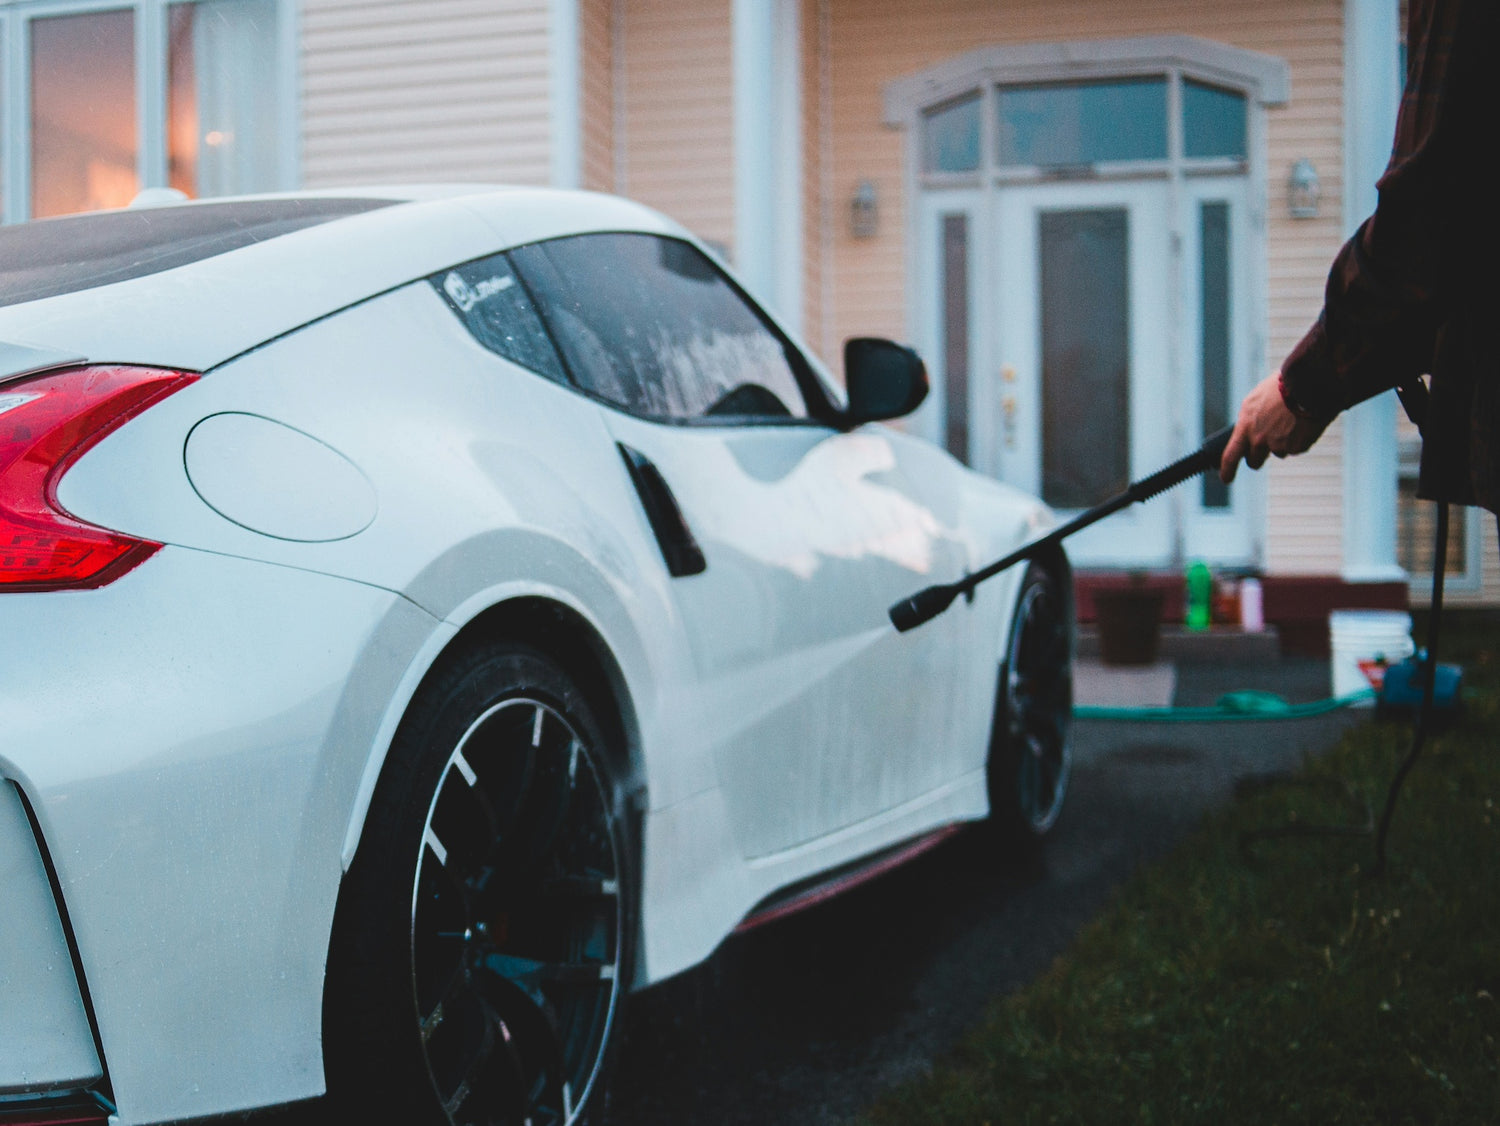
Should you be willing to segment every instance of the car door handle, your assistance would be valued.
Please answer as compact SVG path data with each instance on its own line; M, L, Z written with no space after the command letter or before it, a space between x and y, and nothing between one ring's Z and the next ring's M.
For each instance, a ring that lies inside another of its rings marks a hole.
M706 558L689 528L672 492L657 466L642 453L622 443L617 444L663 555L669 574L676 578L698 574L706 570Z

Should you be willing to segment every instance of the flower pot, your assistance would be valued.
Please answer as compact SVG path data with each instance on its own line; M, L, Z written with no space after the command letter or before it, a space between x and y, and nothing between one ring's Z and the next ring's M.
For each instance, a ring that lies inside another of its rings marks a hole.
M1102 661L1108 665L1149 665L1156 661L1160 643L1160 627L1164 597L1162 589L1131 588L1095 591L1094 598Z

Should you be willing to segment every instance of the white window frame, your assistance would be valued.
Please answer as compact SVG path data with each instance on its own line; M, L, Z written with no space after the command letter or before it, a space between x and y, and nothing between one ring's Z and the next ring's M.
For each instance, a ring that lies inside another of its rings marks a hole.
M168 8L172 3L198 0L0 0L0 167L1 223L15 223L31 217L31 172L29 23L32 19L130 9L135 15L135 52L138 180L142 189L168 186L167 120ZM277 190L292 190L300 181L300 161L298 53L299 0L277 0L278 165L274 182Z
M1181 261L1191 184L1222 176L1243 180L1246 205L1239 221L1249 243L1236 257L1236 305L1248 324L1250 366L1253 372L1263 368L1269 324L1266 233L1268 196L1266 108L1285 104L1290 97L1290 68L1283 59L1192 36L1169 35L993 46L971 51L886 85L884 92L884 124L906 131L904 185L907 201L907 261L919 264L932 258L924 244L926 199L959 198L966 190L979 197L978 212L991 213L996 195L1006 187L1074 178L1096 181L1155 179L1170 185L1170 226L1180 288L1186 283ZM1000 168L997 157L997 88L1036 83L1082 83L1135 77L1161 77L1167 79L1168 153L1164 160L1110 162L1058 175L1054 169ZM1188 158L1183 151L1182 84L1189 79L1240 93L1247 99L1245 158ZM925 111L977 92L981 99L980 167L976 172L930 173L924 169L922 133ZM1233 504L1246 536L1232 554L1251 565L1263 563L1264 489L1257 480L1246 484ZM937 347L922 269L907 271L907 337ZM1175 520L1181 550L1198 546L1206 527L1224 522L1219 510L1204 510L1196 536L1181 512ZM1174 358L1165 374L1178 388L1191 381L1190 362L1174 329ZM977 310L994 308L993 279L986 272L971 296ZM1185 416L1177 421L1179 447L1200 440L1197 423ZM915 423L935 438L941 428L936 405ZM971 379L984 387L988 377L971 372Z
M1465 535L1464 570L1457 572L1446 570L1444 578L1445 591L1477 594L1483 587L1482 565L1484 528L1481 523L1481 509L1471 506L1449 505L1450 533L1462 521ZM1398 437L1398 482L1416 481L1419 476L1421 441L1419 436ZM1412 570L1405 572L1412 600L1431 598L1434 574ZM1418 499L1415 504L1430 505L1431 501ZM1401 545L1397 542L1398 564ZM1401 501L1398 488L1398 506Z

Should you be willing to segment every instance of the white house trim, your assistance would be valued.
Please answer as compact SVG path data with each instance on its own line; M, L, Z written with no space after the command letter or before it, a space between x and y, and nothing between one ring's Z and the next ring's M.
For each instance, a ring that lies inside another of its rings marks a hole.
M1186 176L1234 176L1244 181L1241 257L1234 301L1242 340L1241 365L1248 355L1252 373L1263 366L1269 329L1266 209L1267 167L1265 108L1286 103L1290 93L1290 68L1283 59L1191 36L1151 36L1104 40L993 46L969 52L885 85L885 123L908 130L903 183L910 203L906 240L908 263L923 261L920 230L927 191L942 195L977 189L983 202L974 216L975 234L986 247L994 234L983 229L998 193L1018 184L1046 182L1035 170L998 168L995 156L994 88L1021 83L1103 80L1139 76L1167 76L1169 135L1168 160L1110 166L1092 178L1098 181L1166 179L1174 281L1163 312L1168 355L1161 375L1184 403L1182 382L1190 378L1185 352L1181 248L1188 225ZM1249 102L1245 161L1190 161L1183 155L1180 118L1182 81L1189 78L1242 92ZM928 174L922 172L920 134L925 111L973 92L981 94L980 169L976 173ZM1214 531L1227 536L1226 560L1263 563L1266 500L1261 482L1247 480L1236 493L1232 526ZM923 290L934 282L918 268L907 271L908 336L932 346L930 301ZM1169 551L1181 554L1208 532L1204 514L1177 494ZM980 309L994 308L992 265L980 271L972 298ZM1198 422L1186 414L1174 419L1176 446L1198 441ZM982 364L1000 360L987 351L983 319L972 341ZM1248 390L1243 368L1232 384L1232 396ZM941 421L931 414L923 420L931 428Z
M0 152L8 157L0 163L0 200L3 204L0 222L15 222L24 217L29 209L29 186L24 162L11 156L20 150L19 138L25 136L29 110L26 85L23 79L25 58L21 37L21 20L0 9Z
M1344 157L1343 226L1350 235L1376 207L1376 184L1388 161L1400 97L1398 0L1346 0L1344 43ZM1394 396L1383 394L1347 412L1344 417L1343 491L1343 578L1352 581L1387 581L1407 578L1396 562L1396 529L1398 458Z
M780 319L798 334L803 328L804 253L803 210L803 121L801 0L775 0L775 31L774 86L776 93L773 160L775 216L774 300Z
M801 143L800 0L733 0L732 14L734 197L735 219L733 257L737 273L793 331L799 331L802 318Z
M549 41L550 147L551 182L555 188L579 188L582 183L582 46L578 0L549 0L550 24Z
M302 94L300 55L302 11L302 0L280 0L278 7L278 59L282 60L278 77L281 91L280 101L279 150L280 175L283 190L293 190L302 186L301 144Z
M992 46L965 53L887 85L884 100L885 124L896 126L910 125L922 109L934 106L988 83L1022 83L1034 81L1067 81L1159 73L1170 67L1211 83L1241 89L1262 106L1284 105L1290 95L1290 66L1282 59L1192 36L1174 35Z
M152 129L152 121L168 121L166 60L168 53L168 36L165 10L158 4L146 4L139 9L135 24L135 67L137 151L137 177L142 188L167 185L168 179L167 129Z

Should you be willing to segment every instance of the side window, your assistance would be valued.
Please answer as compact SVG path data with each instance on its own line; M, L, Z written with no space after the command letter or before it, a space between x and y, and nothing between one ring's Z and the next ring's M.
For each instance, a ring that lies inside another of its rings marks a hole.
M603 234L566 237L521 248L510 253L555 336L576 382L584 390L636 414L659 419L688 420L723 417L806 418L809 411L782 341L709 260L688 242L640 234Z
M504 254L499 254L448 270L429 279L455 313L481 345L503 357L560 383L568 382L553 344L526 291L515 275Z

